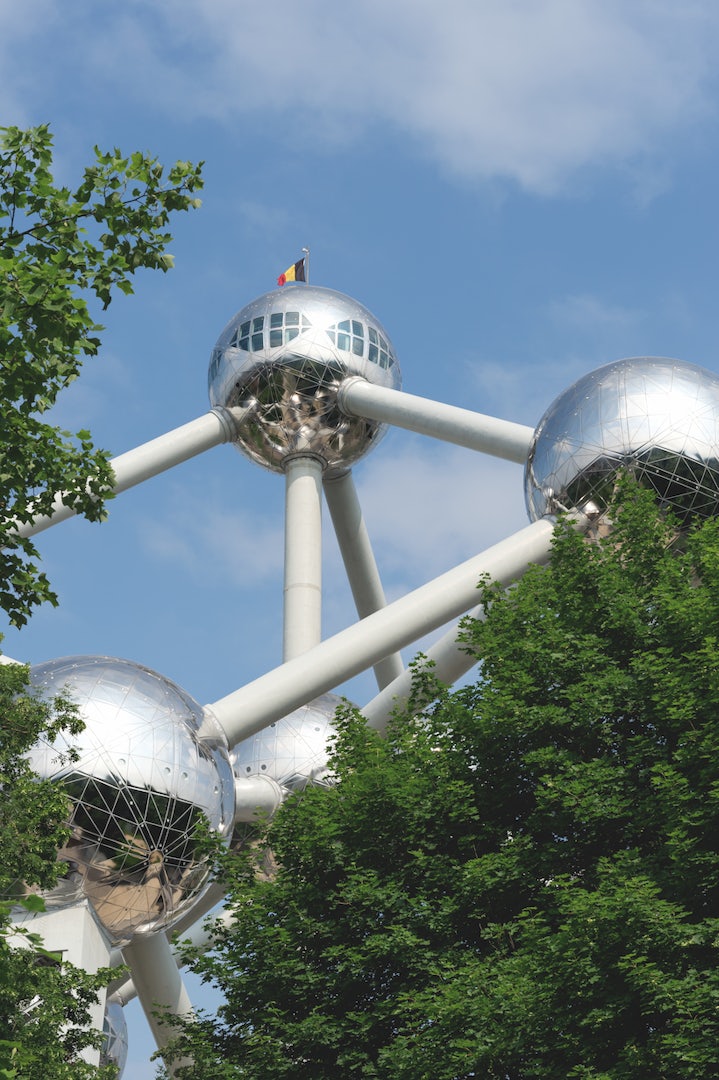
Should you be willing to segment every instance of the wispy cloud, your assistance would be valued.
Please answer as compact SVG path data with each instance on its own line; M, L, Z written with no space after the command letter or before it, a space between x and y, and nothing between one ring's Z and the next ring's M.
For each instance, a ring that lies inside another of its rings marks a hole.
M411 439L404 448L369 459L357 471L357 490L388 599L396 598L527 525L521 467L427 440ZM282 519L274 510L266 512L247 502L241 511L226 508L221 492L211 491L201 498L176 482L141 526L138 539L150 557L175 565L181 573L206 582L209 588L239 585L248 596L268 586L281 595L284 545ZM324 592L329 624L343 624L355 618L344 572L327 515L325 525Z
M243 114L262 112L278 138L301 145L354 140L362 130L378 122L389 124L447 171L472 179L505 178L543 194L559 190L578 169L616 164L643 180L642 160L652 159L713 106L710 83L719 37L719 10L712 0L691 0L681 5L615 0L445 0L358 0L346 5L327 0L277 0L268 6L234 0L135 0L94 10L92 15L52 0L33 0L22 7L0 0L0 62L6 76L0 98L6 116L34 98L33 81L42 86L47 67L98 94L119 93L160 111L235 124ZM43 52L53 48L53 65L43 65ZM26 49L35 61L28 70Z
M46 418L49 422L62 428L74 431L80 428L102 429L103 422L112 408L118 393L126 393L133 382L131 371L127 363L117 355L106 351L99 359L88 363L83 369L82 376L70 384L59 396L55 405Z
M181 101L184 114L235 123L240 115L259 110L277 127L277 136L303 143L355 138L358 130L379 121L389 123L447 170L471 178L508 178L533 191L552 193L585 166L635 163L661 149L662 141L679 133L709 109L709 81L719 36L719 9L709 0L676 5L616 0L505 0L501 5L480 0L360 0L341 6L329 0L276 0L271 6L220 0L133 0L106 13L89 28L86 19L73 59L102 83L121 79L126 91L173 112Z

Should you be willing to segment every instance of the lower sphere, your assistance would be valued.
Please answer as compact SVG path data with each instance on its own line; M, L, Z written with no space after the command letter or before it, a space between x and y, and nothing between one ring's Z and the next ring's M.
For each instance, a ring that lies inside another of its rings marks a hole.
M31 686L48 698L66 690L77 705L86 728L77 736L39 745L29 754L32 767L42 777L63 783L71 803L71 838L59 855L69 866L63 882L47 898L49 907L87 897L101 923L115 941L127 941L135 934L167 928L194 903L208 880L209 866L198 830L205 827L227 841L231 833L234 810L234 781L227 748L221 736L211 741L198 737L205 710L175 683L138 664L126 660L88 656L56 660L31 668Z
M315 699L238 744L230 753L235 774L240 779L265 774L278 783L286 794L299 791L308 785L331 786L333 779L328 767L328 742L334 731L333 721L336 710L343 700L336 695L327 693Z

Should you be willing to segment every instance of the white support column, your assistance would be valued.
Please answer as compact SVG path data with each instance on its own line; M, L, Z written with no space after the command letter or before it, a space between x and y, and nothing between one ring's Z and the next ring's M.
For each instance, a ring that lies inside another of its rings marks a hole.
M173 932L173 937L177 937L182 940L189 940L194 947L206 947L212 944L212 934L207 925L207 921L199 917L191 926ZM123 1007L139 995L133 978L129 978L111 989L108 995L108 1000L119 1004ZM222 908L213 918L212 923L216 921L226 926L230 925L234 918L233 912ZM171 944L171 949L175 965L179 969L181 965L181 960L178 950Z
M361 619L386 606L385 596L351 472L347 472L324 480L325 495L358 614ZM400 653L393 653L374 664L375 676L380 690L402 674L403 665Z
M285 466L286 485L285 524L283 660L292 660L317 644L321 639L322 514L321 503L323 462L317 456L304 455L289 458Z
M232 440L249 409L238 408L226 409L218 407L192 421L112 459L110 463L115 475L114 492L120 493L177 465L213 447ZM75 511L63 503L62 496L58 495L55 500L53 513L46 515L39 515L29 523L19 524L16 530L18 535L26 537L34 535L75 515Z
M383 657L412 642L475 606L477 583L483 574L506 584L520 575L528 562L544 561L550 547L553 528L552 519L542 519L531 524L500 543L317 645L308 652L289 661L231 694L206 707L226 732L230 746L252 735L311 699L361 672Z
M179 1031L170 1021L162 1022L155 1014L158 1010L167 1011L171 1016L180 1017L189 1016L192 1012L192 1006L180 974L175 956L165 933L157 933L136 937L131 943L123 948L123 956L131 971L134 987L160 1052ZM176 1064L189 1064L185 1061Z
M343 381L338 394L338 404L345 413L387 423L521 464L525 464L531 439L534 433L533 428L369 383L360 377L354 376Z
M226 887L218 882L212 882L197 904L164 935L170 945L175 964L179 968L179 962L174 947L170 944L175 937L190 938L194 942L196 937L202 930L206 916L225 899ZM118 1003L124 1007L139 994L133 976L128 976L110 984L108 988L108 1000Z

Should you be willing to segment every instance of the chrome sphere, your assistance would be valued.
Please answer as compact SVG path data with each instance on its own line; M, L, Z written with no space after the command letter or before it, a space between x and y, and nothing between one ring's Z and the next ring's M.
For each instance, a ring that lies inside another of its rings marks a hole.
M234 779L225 740L219 731L206 738L207 721L203 708L172 681L134 662L104 657L80 656L51 661L31 668L31 686L47 698L65 690L78 707L86 728L77 736L41 743L30 752L30 764L41 777L62 782L70 798L72 836L59 855L69 866L64 880L47 898L49 907L85 896L111 937L119 942L169 926L192 905L208 880L209 866L196 832L201 823L228 841L234 815Z
M108 1001L106 1005L103 1026L103 1042L100 1054L100 1066L114 1065L117 1070L117 1079L121 1077L127 1060L128 1052L128 1030L123 1008L119 1003Z
M337 389L346 376L359 376L380 386L398 389L401 384L400 368L388 335L376 318L356 300L328 288L293 283L259 297L236 314L221 333L211 356L208 380L212 406L252 406L252 414L244 421L235 445L255 462L280 472L287 458L300 452L320 456L329 475L346 470L378 442L387 425L342 413L337 405Z
M589 503L602 510L611 498L618 474L624 470L655 492L661 504L683 519L692 516L709 517L719 513L719 377L703 368L674 359L643 357L616 361L585 376L557 398L542 417L532 440L525 472L525 495L529 515L532 521L562 509L586 508Z
M265 774L278 783L285 794L300 791L309 784L328 787L334 782L327 765L328 741L334 730L333 721L336 710L343 700L336 695L327 693L315 699L238 744L231 750L230 755L235 775L240 779Z

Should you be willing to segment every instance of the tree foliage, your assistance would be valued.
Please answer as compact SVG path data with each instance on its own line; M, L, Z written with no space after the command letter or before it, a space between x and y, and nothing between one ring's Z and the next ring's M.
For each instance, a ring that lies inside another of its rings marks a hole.
M19 665L0 665L0 791L0 897L6 898L0 905L0 1077L27 1080L85 1080L115 1077L114 1068L97 1068L82 1061L78 1056L83 1049L97 1044L102 1035L90 1028L90 1010L110 973L88 974L46 952L37 934L11 926L11 896L19 897L19 884L45 889L53 886L62 870L55 856L68 837L68 801L62 787L33 774L24 754L41 739L53 739L61 731L71 735L82 727L75 706L62 696L50 702L28 693L29 668ZM30 910L42 910L43 902L32 891L24 902Z
M719 522L710 520L683 534L660 516L649 493L622 486L611 536L592 542L562 524L556 531L550 568L534 568L509 592L482 585L487 620L465 626L466 645L483 660L477 684L448 693L436 688L428 671L418 673L415 699L382 740L349 709L341 720L333 758L338 784L331 790L309 789L286 804L266 833L279 865L274 882L255 878L248 860L230 867L234 924L217 930L215 952L190 954L195 969L223 991L226 1001L216 1018L202 1017L185 1029L183 1052L193 1054L192 1077L315 1080L353 1076L402 1080L513 1080L702 1078L719 1075L719 648Z
M102 152L96 147L94 160L75 189L56 185L52 172L52 139L47 125L27 130L14 127L0 129L0 412L3 448L0 458L0 607L14 624L23 625L33 607L43 601L57 602L45 575L37 568L34 544L14 532L17 525L49 512L56 495L92 521L102 517L104 500L111 494L112 476L106 453L95 450L88 431L71 434L57 429L43 418L61 390L77 377L84 359L99 352L101 327L90 313L90 303L106 309L117 292L132 293L132 277L141 268L168 270L173 260L166 250L171 238L167 228L172 214L199 205L200 168L188 162L177 162L167 172L157 160L139 151L124 157L120 151Z
M99 352L101 329L90 308L106 309L117 292L131 294L135 272L144 268L166 271L172 264L167 227L173 214L199 205L200 167L180 161L166 171L158 161L144 153L96 152L75 189L56 184L52 172L52 139L47 125L28 130L0 128L0 549L0 608L12 623L22 626L37 603L57 600L44 573L38 568L35 546L16 529L39 515L50 513L56 496L93 521L101 518L114 481L106 452L95 450L89 432L66 433L49 423L47 414L60 392L76 378L85 359ZM115 1069L96 1069L77 1058L82 1048L96 1044L101 1034L89 1030L89 1009L108 976L90 976L47 955L35 934L11 930L11 907L0 903L0 1076L31 1080L115 1076ZM68 804L61 787L37 780L23 755L39 738L80 729L77 714L67 699L46 703L27 694L27 668L0 665L0 898L13 894L19 881L42 889L54 884L58 871L55 854L67 836Z

